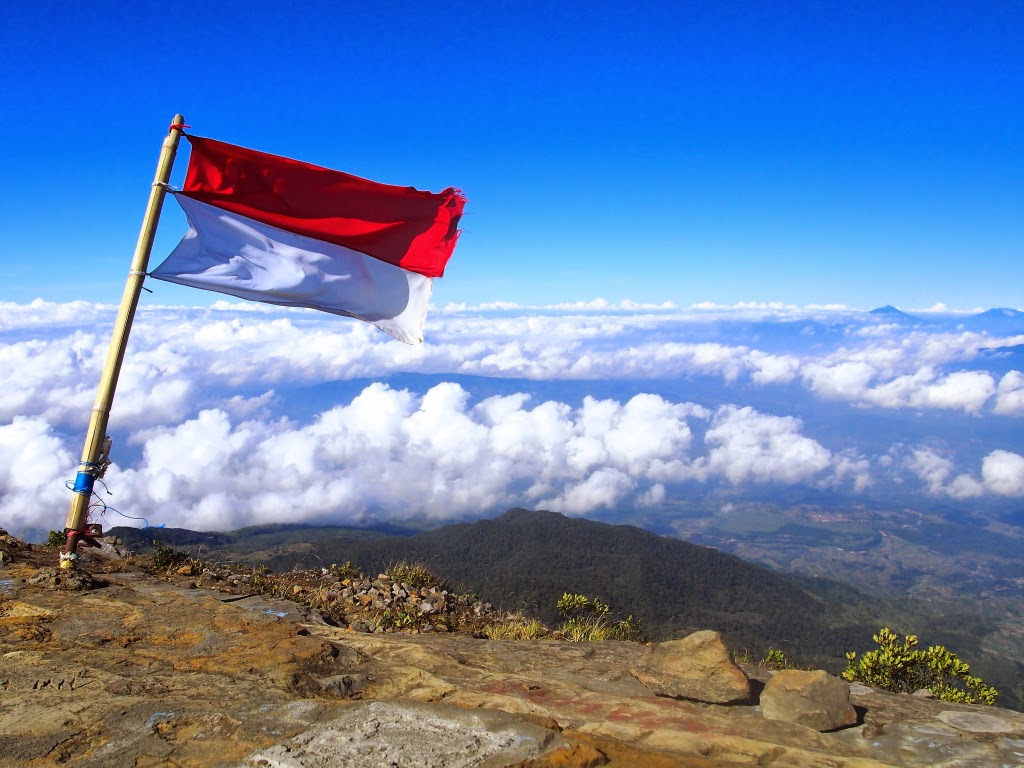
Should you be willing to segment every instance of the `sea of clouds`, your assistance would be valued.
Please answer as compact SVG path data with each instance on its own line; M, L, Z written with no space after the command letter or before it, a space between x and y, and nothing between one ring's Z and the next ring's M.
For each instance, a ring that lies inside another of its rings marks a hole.
M797 487L825 489L855 498L889 484L931 500L1013 500L1024 496L1024 376L1018 366L1024 331L985 325L939 307L911 318L895 313L870 313L834 306L797 307L773 304L675 306L596 302L552 306L448 306L431 311L424 345L404 346L364 323L313 312L223 301L206 308L143 306L137 315L109 426L119 439L106 480L118 510L155 524L221 530L262 523L306 521L343 523L472 517L518 505L580 514L618 509L656 509L678 497L724 486L734 494ZM102 304L0 303L0 526L13 530L62 528L73 477L116 309ZM914 428L884 444L855 438L846 426L860 414L903 420ZM356 390L329 403L316 393L321 384L364 379ZM563 383L565 395L538 397L531 383ZM675 382L676 393L690 380L694 396L666 396L656 382ZM626 382L616 397L587 395L609 381ZM516 382L492 392L467 376ZM969 425L972 445L961 445L953 423ZM404 374L420 374L420 388L394 383ZM808 408L825 415L808 424ZM108 512L107 526L125 522Z

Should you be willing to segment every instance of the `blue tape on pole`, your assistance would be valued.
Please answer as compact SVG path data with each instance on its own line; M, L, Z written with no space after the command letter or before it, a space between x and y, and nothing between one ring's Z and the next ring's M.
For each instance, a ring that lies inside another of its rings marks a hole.
M86 472L79 472L76 477L76 480L72 490L77 493L91 496L93 489L95 478L93 475Z

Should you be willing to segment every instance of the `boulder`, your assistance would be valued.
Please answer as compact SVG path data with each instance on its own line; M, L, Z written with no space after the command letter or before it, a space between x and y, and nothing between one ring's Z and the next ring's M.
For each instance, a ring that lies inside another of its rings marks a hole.
M56 569L44 567L39 569L35 574L28 579L29 584L43 587L51 590L74 591L91 590L102 585L87 572L78 568L62 569Z
M341 698L354 698L358 696L371 680L366 674L346 674L344 675L335 675L320 679L317 681L322 691L328 694Z
M115 540L112 542L106 539L100 540L99 546L85 551L96 559L108 561L124 560L129 554L127 549L114 537L109 537Z
M681 639L658 644L631 670L631 674L655 694L719 704L740 702L750 699L751 691L748 676L736 663L718 632L700 631Z
M760 696L760 704L765 718L799 724L822 732L835 730L853 725L857 722L857 714L850 701L850 688L845 682L822 671L784 670L774 675L766 684Z

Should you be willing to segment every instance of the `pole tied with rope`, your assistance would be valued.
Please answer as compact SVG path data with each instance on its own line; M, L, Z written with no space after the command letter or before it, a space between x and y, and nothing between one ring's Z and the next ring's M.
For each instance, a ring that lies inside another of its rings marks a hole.
M93 535L94 529L88 527L88 513L96 480L102 477L110 463L110 439L106 432L109 415L133 320L148 269L148 264L164 199L179 141L186 127L183 116L179 114L174 117L163 143L143 222L101 377L74 485L72 499L65 527L66 543L60 557L60 569L74 568L78 560L77 547L81 543L91 546L99 546Z

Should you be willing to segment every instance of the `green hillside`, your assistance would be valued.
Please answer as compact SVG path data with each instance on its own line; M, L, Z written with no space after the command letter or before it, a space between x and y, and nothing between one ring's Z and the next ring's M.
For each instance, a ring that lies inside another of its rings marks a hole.
M403 560L423 562L440 575L477 593L481 598L507 609L523 609L554 625L559 620L554 607L565 591L604 599L618 614L639 616L652 639L679 637L695 630L711 628L722 632L732 647L758 654L773 646L802 661L838 668L845 650L859 646L879 626L876 606L852 589L830 582L808 582L788 577L709 548L624 525L611 525L549 512L512 509L495 519L453 525L405 536L341 529L286 527L232 532L233 543L209 541L210 554L263 562L275 570L289 570L298 563L305 567L350 561L371 573ZM183 545L190 538L175 531ZM178 546L169 535L164 542Z

